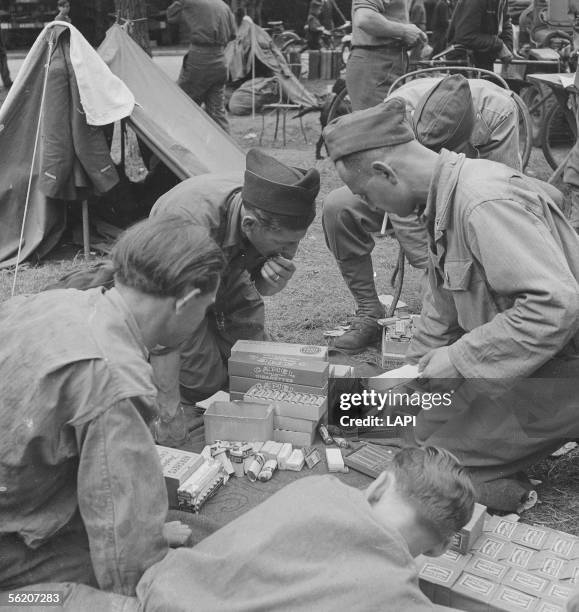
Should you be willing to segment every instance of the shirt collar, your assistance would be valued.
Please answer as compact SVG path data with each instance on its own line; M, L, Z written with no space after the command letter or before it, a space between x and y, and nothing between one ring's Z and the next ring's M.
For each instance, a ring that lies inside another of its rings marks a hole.
M227 217L225 235L221 246L224 249L240 248L241 247L247 246L247 241L241 229L242 213L242 204L241 191L239 191L232 196L230 204L227 210Z

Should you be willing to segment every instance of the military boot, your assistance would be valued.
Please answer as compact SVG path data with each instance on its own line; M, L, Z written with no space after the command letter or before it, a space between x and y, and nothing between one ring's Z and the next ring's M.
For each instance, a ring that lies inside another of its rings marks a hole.
M341 273L356 302L357 309L349 330L335 339L334 347L350 354L359 353L380 341L381 329L376 320L385 316L385 310L378 297L374 281L372 260L370 255L338 262Z

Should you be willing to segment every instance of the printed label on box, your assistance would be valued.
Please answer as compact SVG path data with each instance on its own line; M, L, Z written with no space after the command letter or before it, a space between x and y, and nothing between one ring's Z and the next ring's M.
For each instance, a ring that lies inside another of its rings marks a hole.
M547 579L532 573L521 570L513 567L504 580L504 584L508 585L532 595L541 595L549 585L549 581Z
M543 549L550 533L549 531L543 528L525 524L518 523L511 538L514 543L518 543L537 550Z
M474 595L487 598L491 595L496 588L497 585L491 581L481 577L466 573L463 573L462 575L456 583L453 588L454 591L472 596Z
M496 594L493 598L491 604L501 609L514 610L525 610L529 611L534 609L538 601L536 597L509 587L504 586L500 586Z
M485 522L484 532L507 539L510 539L518 523L514 521L508 520L497 516L493 516Z
M527 568L535 552L534 550L517 545L510 545L504 549L504 553L501 559L507 564L521 568Z
M489 537L482 537L476 545L475 548L482 555L488 557L492 559L498 559L501 552L504 549L506 542L501 540L496 539Z
M453 579L455 576L455 571L451 568L438 565L433 562L426 562L420 571L419 576L428 581L447 586L451 586Z
M566 602L573 590L572 588L564 586L559 583L550 584L545 593L545 597L551 598L557 601Z
M465 569L467 572L493 580L496 582L500 582L509 570L508 566L489 559L476 557L469 562Z

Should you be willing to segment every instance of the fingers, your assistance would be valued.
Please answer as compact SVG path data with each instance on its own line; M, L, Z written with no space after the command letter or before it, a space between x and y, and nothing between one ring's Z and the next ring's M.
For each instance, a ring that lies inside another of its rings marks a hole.
M286 283L293 275L295 271L295 264L290 260L285 259L281 256L277 256L266 261L261 269L261 276L269 283L275 285L281 282Z
M419 378L428 378L427 374L428 366L433 355L433 351L430 352L423 356L419 361L418 366Z

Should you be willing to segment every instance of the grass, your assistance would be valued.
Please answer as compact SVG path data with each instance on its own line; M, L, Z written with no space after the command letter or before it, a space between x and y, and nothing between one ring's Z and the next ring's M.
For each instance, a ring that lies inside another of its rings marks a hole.
M266 300L267 326L273 338L282 341L309 343L324 343L323 331L345 321L354 308L353 301L325 244L321 223L321 218L319 213L296 256L297 271L289 287L283 292ZM579 449L561 458L545 460L532 468L531 475L543 481L538 489L540 503L524 514L524 521L538 523L579 535L579 474ZM272 142L274 118L266 118L263 148L283 162L304 168L316 165L322 177L322 186L318 207L327 193L341 184L329 160L314 161L314 146L320 131L317 114L304 117L308 144L304 143L297 121L288 121L287 145L283 146L280 135L277 142ZM16 286L16 294L37 292L64 274L85 264L80 247L70 247L53 252L48 260L36 264L26 263L20 269ZM392 293L389 281L396 259L398 249L395 241L389 238L377 238L377 245L373 253L378 293ZM261 117L231 117L232 134L244 149L259 145ZM408 266L401 299L408 303L412 312L420 312L419 273ZM547 178L550 172L539 151L534 150L528 173L543 179ZM10 297L14 270L0 270L0 302ZM379 362L379 350L370 350L355 358L359 362Z

